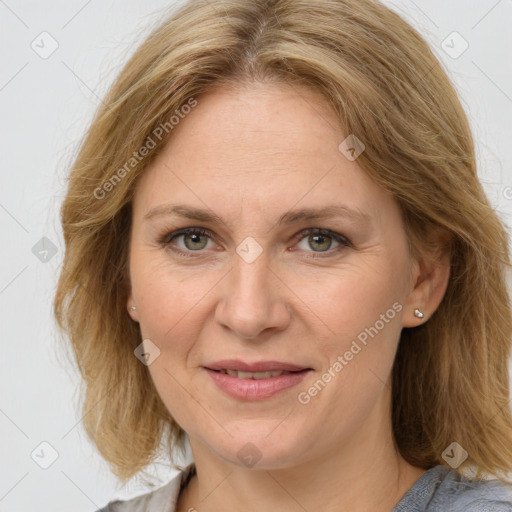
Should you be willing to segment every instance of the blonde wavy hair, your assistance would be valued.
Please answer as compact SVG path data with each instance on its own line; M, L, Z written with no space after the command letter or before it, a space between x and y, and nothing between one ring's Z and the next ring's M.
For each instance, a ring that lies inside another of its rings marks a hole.
M445 462L441 453L455 440L470 456L457 470L461 473L468 465L477 468L477 478L487 472L503 480L512 469L512 423L509 405L508 359L512 332L511 306L505 276L510 264L507 234L479 183L471 129L457 94L445 71L423 37L396 13L374 0L190 0L171 13L147 38L128 61L106 95L78 151L68 179L67 192L60 211L66 251L53 304L59 331L69 341L83 380L83 424L87 434L120 480L124 483L163 453L173 462L176 452L184 449L186 434L170 415L156 391L146 367L133 354L141 339L140 327L127 315L128 257L132 199L137 180L172 135L170 129L154 148L131 169L125 165L156 130L193 98L198 99L214 85L228 87L259 81L310 87L328 99L346 134L354 134L367 145L357 162L379 184L392 193L401 207L412 254L419 255L437 230L448 234L451 257L450 278L445 296L434 315L421 327L403 329L392 373L392 423L397 449L410 464L426 469Z

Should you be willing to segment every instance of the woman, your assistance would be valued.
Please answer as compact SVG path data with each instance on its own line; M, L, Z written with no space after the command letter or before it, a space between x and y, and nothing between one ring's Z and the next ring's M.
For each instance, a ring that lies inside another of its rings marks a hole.
M110 502L103 511L333 510L370 511L512 511L512 491L507 476L512 467L512 437L507 366L512 328L510 304L504 276L509 263L506 231L490 206L478 180L471 131L455 90L423 38L395 13L374 0L273 1L189 1L156 29L133 55L111 89L86 136L72 170L61 213L66 251L54 304L58 324L68 334L85 384L84 427L114 472L124 483L165 452L171 462L188 440L194 461L163 487L131 500Z

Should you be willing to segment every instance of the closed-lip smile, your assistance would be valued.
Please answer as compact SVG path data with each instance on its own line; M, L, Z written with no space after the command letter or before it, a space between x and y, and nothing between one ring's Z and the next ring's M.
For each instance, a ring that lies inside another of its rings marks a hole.
M222 360L205 364L204 368L220 389L231 397L244 400L261 400L266 399L299 383L313 369L306 366L277 361L260 361L251 363L239 360Z

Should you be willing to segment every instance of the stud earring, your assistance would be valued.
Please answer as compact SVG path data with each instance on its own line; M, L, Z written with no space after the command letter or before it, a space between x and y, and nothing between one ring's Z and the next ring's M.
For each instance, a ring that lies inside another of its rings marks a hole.
M414 311L414 315L419 318L424 318L424 313L422 312L417 308Z
M132 310L136 310L136 306L130 306L131 311Z

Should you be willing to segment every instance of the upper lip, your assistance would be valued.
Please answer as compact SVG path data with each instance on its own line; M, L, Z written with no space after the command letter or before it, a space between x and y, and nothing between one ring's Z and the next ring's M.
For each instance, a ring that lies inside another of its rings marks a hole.
M203 365L204 367L213 370L236 370L250 372L283 371L299 371L307 369L311 369L310 367L277 361L262 361L249 363L239 360L222 360Z

